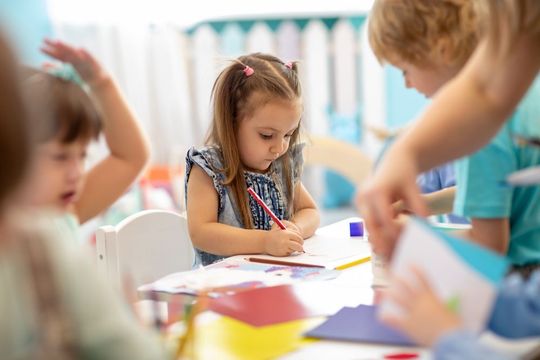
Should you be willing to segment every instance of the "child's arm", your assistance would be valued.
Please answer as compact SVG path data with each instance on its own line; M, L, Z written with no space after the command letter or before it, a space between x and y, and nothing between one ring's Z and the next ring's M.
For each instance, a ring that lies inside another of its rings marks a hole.
M456 234L466 238L481 245L499 253L504 254L507 252L510 240L510 226L508 218L493 218L489 219L477 218L471 218L471 224L472 226L470 230L461 231L457 231Z
M294 204L294 214L291 220L297 227L302 238L305 239L311 237L315 232L319 226L320 222L320 215L314 200L305 188L301 182L299 182L295 189Z
M84 187L80 197L74 205L74 212L82 223L97 215L108 207L123 194L141 172L149 159L149 149L146 138L138 124L135 116L127 104L115 82L94 58L93 56L83 49L78 49L58 41L45 40L43 52L58 60L72 64L82 78L90 87L92 95L103 115L104 134L110 154L87 173Z
M453 204L455 196L456 186L446 188L428 194L424 194L424 198L429 209L432 215L434 215L451 213L453 209Z
M451 186L434 192L421 195L425 202L428 208L429 215L447 214L453 212L453 204L455 196L456 188L455 186ZM399 200L392 205L396 214L405 213L410 213L411 211L405 207L403 200Z
M289 255L295 251L303 251L303 238L294 231L288 230L274 229L270 231L238 228L233 226L219 223L217 215L218 203L218 196L211 179L199 166L195 165L191 171L187 187L187 215L190 238L196 248L216 255L227 256L239 254L255 254L266 253L277 256L284 256Z
M425 214L426 209L416 186L416 178L418 174L434 166L470 153L484 145L498 130L511 113L534 79L540 67L540 54L539 37L524 35L515 40L513 50L509 56L497 59L489 50L486 41L482 42L460 74L440 90L414 127L400 138L388 152L372 178L364 186L357 201L371 235L378 232L382 243L373 244L375 251L382 253L386 252L384 241L398 236L398 229L392 227L391 221L393 213L390 204L398 199L404 199L416 213Z

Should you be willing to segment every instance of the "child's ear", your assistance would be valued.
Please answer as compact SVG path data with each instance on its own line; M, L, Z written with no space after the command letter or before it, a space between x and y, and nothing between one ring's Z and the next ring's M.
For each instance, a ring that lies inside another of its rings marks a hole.
M441 65L448 65L453 63L451 44L449 40L446 38L442 38L437 41L436 48L436 52L437 58L438 58Z

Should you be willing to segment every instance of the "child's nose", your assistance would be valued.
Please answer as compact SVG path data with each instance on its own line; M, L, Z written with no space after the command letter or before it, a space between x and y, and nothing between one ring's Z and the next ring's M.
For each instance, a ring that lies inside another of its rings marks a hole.
M273 146L271 150L273 154L274 153L276 154L278 153L280 154L284 151L286 144L284 140L277 140L279 141L275 144Z
M72 161L69 168L68 175L69 180L73 181L77 181L82 175L84 171L84 167L82 162L78 160L73 160L75 161Z

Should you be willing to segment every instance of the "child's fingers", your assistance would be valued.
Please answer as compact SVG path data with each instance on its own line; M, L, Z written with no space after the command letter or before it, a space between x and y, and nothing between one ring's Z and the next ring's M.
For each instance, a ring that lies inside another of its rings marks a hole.
M42 65L42 69L46 71L56 68L59 65L49 62L44 62Z
M297 233L300 234L300 231L298 227L295 223L291 222L292 221L282 220L283 224L286 226L287 230L289 230Z
M291 250L291 252L297 251L299 252L303 252L303 246L300 244L296 242L290 242L289 245L289 250Z
M412 307L413 301L410 299L414 299L416 294L413 286L403 278L395 277L393 281L393 285L385 296L387 296L393 300L405 309L409 309Z
M396 304L401 308L404 310L408 311L412 308L413 304L411 300L411 297L406 295L405 293L394 288L394 289L389 290L385 295L384 293L384 298L385 298Z
M304 243L304 239L296 232L291 230L288 230L290 234L290 237L289 237L291 240L300 244L302 244Z
M428 279L425 274L422 270L415 266L411 266L411 270L416 278L417 282L417 288L418 290L431 291L431 285Z
M405 325L406 321L403 317L395 316L397 315L386 314L382 313L380 317L381 321L387 325L393 328L403 331L406 327Z
M418 187L415 182L404 188L405 192L404 194L406 207L416 214L420 216L428 216L429 212L426 205L424 200L420 194Z
M99 63L93 55L85 49L83 48L79 48L78 51L79 55L81 59L87 62L93 66L93 67L97 67Z
M41 47L40 50L43 53L47 55L52 58L57 59L58 59L58 57L57 52L53 49L46 47Z
M393 223L393 210L391 204L390 198L376 189L369 189L366 191L362 191L358 198L357 203L369 233L378 241L372 242L373 250L377 253L387 256L391 254L393 245L398 234Z
M395 286L397 287L409 297L414 295L417 290L417 287L412 284L411 280L399 277L396 277L396 281Z
M50 57L63 62L68 62L70 63L74 61L73 56L62 51L56 48L46 47L41 47L40 49L42 52Z
M83 61L89 56L85 51L81 52L80 49L77 49L67 44L57 40L53 40L45 39L42 48L41 46L41 51L49 56L61 61L65 62L74 63L78 62Z
M48 38L44 38L43 40L43 44L50 47L56 47L63 42L60 41L60 40Z

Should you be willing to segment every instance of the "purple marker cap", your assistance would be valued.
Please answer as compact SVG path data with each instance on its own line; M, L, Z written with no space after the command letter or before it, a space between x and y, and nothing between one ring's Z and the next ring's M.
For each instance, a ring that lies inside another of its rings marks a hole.
M350 222L349 224L350 232L350 236L363 236L364 234L363 222L359 221L361 222Z

